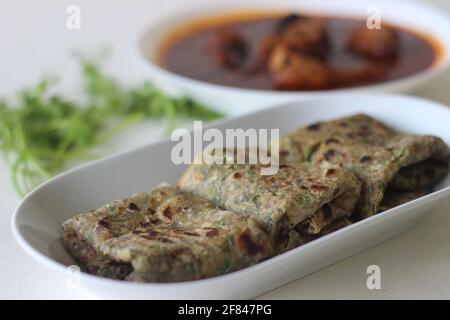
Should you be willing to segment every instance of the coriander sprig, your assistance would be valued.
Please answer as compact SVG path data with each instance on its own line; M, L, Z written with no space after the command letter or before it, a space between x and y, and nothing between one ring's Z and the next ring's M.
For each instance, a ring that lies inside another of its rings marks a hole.
M83 90L86 103L78 103L68 100L61 95L49 93L50 80L43 80L31 89L21 91L14 104L0 100L0 146L3 150L10 167L13 183L18 194L22 196L37 185L65 168L69 162L90 159L94 156L91 152L92 148L103 143L135 122L148 118L166 119L168 131L173 130L175 117L193 118L206 121L220 118L222 115L186 97L177 98L171 97L148 83L129 89L121 88L114 79L104 74L96 63L82 58L81 62Z

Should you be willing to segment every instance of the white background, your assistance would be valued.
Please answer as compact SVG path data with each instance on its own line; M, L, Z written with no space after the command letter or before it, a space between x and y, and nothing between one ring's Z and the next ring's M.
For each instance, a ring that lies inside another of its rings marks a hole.
M135 61L135 42L137 34L152 19L189 6L190 1L178 0L153 1L149 0L103 1L83 0L48 0L32 1L18 0L12 1L0 0L0 96L10 96L16 89L34 84L44 74L56 74L65 79L60 89L77 94L77 65L71 57L72 50L80 50L85 53L95 52L104 45L115 49L107 64L108 70L127 85L146 78L146 74L141 65ZM322 270L260 297L269 299L358 298L366 299L385 298L450 298L450 199L430 212L421 224L412 230L394 239L335 265ZM63 279L58 279L48 270L27 256L13 240L10 225L11 215L19 200L12 188L8 171L4 163L0 161L0 299L47 299L96 298L86 293L68 289ZM441 77L417 90L414 94L430 98L450 105L450 71ZM70 32L66 27L66 7L71 4L80 5L82 12L82 30ZM366 286L366 268L373 264L381 266L382 276L382 290L368 290ZM128 134L135 138L133 143L119 148L129 148L158 138L157 133L150 137L138 128ZM450 12L450 0L428 0L433 3ZM153 132L160 131L161 125L157 124ZM116 146L112 143L112 150L117 151Z

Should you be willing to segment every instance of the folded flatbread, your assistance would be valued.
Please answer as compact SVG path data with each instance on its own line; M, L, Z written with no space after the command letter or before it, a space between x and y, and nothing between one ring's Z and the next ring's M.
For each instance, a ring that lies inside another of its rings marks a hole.
M272 237L277 252L281 252L288 248L294 247L303 243L304 236L320 234L321 230L331 224L336 220L349 217L352 213L360 192L360 184L353 174L333 165L313 165L308 163L280 165L277 175L261 175L261 165L219 164L192 164L178 181L180 189L208 199L220 207L250 217L255 217L263 227Z
M348 226L352 224L351 220L347 218L343 218L341 219L337 219L332 222L326 226L321 229L320 233L314 234L306 234L299 232L294 229L289 233L288 242L282 246L279 247L278 253L282 253L286 251L290 250L314 240Z
M273 251L268 234L259 226L259 222L253 217L240 215L233 212L219 209L209 201L168 186L163 186L147 192L136 194L126 199L114 201L99 209L78 215L63 223L63 243L71 255L90 273L110 278L149 282L164 282L194 280L219 275L252 265L272 255Z
M450 149L440 138L426 135L423 136L401 133L366 115L361 114L332 121L315 123L304 128L298 129L282 138L280 142L280 162L292 162L329 163L336 164L356 174L362 184L361 197L356 208L357 218L364 218L396 205L412 200L416 196L420 196L424 194L423 190L429 190L447 175L449 170L450 156ZM385 190L389 190L388 199L384 200L385 196Z

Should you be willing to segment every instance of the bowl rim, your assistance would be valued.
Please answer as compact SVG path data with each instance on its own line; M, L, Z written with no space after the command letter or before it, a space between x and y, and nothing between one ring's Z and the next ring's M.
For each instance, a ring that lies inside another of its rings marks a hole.
M403 88L416 86L440 75L450 68L450 40L446 41L436 34L430 33L425 33L433 38L440 46L439 56L429 67L416 73L400 78L377 83L345 88L319 90L283 91L247 88L212 83L187 77L166 69L148 55L157 55L162 42L162 38L181 25L172 22L181 17L187 18L185 22L195 21L220 8L226 10L219 15L235 12L239 12L251 10L262 11L254 5L242 8L236 6L234 1L229 3L222 3L220 7L202 4L194 9L186 10L178 10L146 25L138 34L135 43L137 43L135 53L139 62L157 79L162 79L188 87L226 94L255 94L268 97L275 96L288 98L305 97L313 97L332 94L349 93L364 91L391 92ZM439 10L436 6L426 3L397 0L396 3L424 10L447 20L450 29L450 15ZM150 34L158 33L149 53L145 45ZM158 32L158 27L166 24L172 25L164 32ZM416 28L409 27L405 28L419 34L425 34ZM375 0L381 4L388 4L393 2L383 0ZM283 0L276 6L279 10L283 10ZM402 27L402 24L390 20L388 23ZM262 10L274 7L261 4ZM349 13L348 17L359 17ZM321 10L311 12L315 14Z

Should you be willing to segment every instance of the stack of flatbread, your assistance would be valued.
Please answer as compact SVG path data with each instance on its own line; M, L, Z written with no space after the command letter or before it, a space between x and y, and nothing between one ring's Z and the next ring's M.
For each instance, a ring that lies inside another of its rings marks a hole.
M77 215L63 223L63 244L86 272L110 278L143 282L168 282L194 280L220 275L247 267L349 225L354 221L373 215L426 194L449 173L450 149L441 139L431 136L420 136L400 133L365 115L356 116L315 124L297 130L282 138L280 144L280 167L275 175L261 175L262 164L192 164L174 187L163 185L147 192L139 193L125 199L114 201L101 208Z

